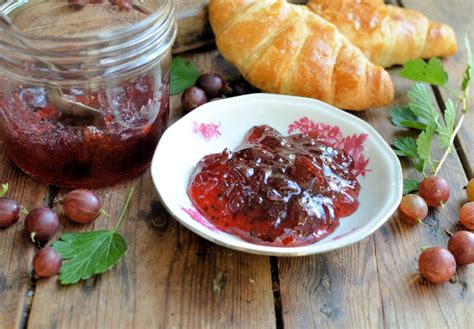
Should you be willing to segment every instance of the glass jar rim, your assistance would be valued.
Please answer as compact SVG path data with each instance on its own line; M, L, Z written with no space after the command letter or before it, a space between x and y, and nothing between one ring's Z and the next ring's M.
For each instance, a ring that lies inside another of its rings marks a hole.
M161 58L171 47L176 35L175 4L173 0L151 0L147 3L140 1L140 7L150 14L138 22L111 30L107 30L88 36L62 37L46 37L25 32L3 26L0 29L0 61L3 71L7 74L13 75L22 80L54 80L60 84L82 84L81 72L76 69L79 62L81 66L80 70L85 73L89 82L118 77L140 69ZM20 8L30 1L18 1L10 0L0 7L4 13L9 14ZM27 62L29 76L21 78L24 69ZM55 70L51 71L51 66L45 65L44 59L52 63ZM26 40L29 45L25 44L21 39Z
M159 16L162 16L166 8L167 3L174 0L162 0L159 7L140 21L114 29L101 31L96 34L93 34L85 36L74 36L70 37L56 36L44 36L15 29L7 26L2 28L6 29L11 33L26 39L30 40L58 42L72 43L78 43L95 41L110 40L114 38L124 37L129 34L142 30L156 21ZM28 2L29 1L23 1L7 0L6 2L0 5L0 11L3 11L7 15L11 12Z

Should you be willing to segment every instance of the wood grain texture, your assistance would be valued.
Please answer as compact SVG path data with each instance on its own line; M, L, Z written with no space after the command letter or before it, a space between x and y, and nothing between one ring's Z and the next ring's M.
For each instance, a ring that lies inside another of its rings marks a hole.
M208 0L176 0L177 9L178 33L173 49L173 53L179 53L190 50L195 49L213 42L214 38L208 19L208 10L207 8Z
M53 279L39 281L32 297L28 297L34 284L30 278L31 264L34 248L23 235L23 223L6 230L0 230L0 328L21 328L25 323L30 302L34 298L28 324L28 328L92 328L96 327L139 328L198 327L275 328L275 319L269 258L235 252L219 247L198 237L180 225L165 212L154 191L149 172L140 177L100 191L106 210L113 216L110 220L102 216L91 226L77 226L62 218L62 232L112 227L129 188L133 186L137 189L129 210L128 217L121 230L129 244L129 250L118 266L108 273L71 287L62 287ZM375 234L355 245L324 255L300 258L278 258L280 285L273 287L280 291L283 321L286 328L332 328L339 327L362 328L471 328L474 318L472 310L474 275L472 268L460 268L453 283L438 285L429 284L417 276L417 263L420 247L431 245L445 246L448 241L443 229L454 231L461 229L456 223L459 206L466 200L462 188L466 178L458 157L453 152L441 173L450 182L452 193L450 201L444 208L429 212L428 226L409 226L402 223L396 214ZM461 39L465 30L472 37L472 4L467 1L404 1L405 6L420 10L430 17L451 24ZM12 187L12 195L29 208L42 204L48 188L28 178L11 164L0 144L0 181L8 181ZM227 65L213 48L200 52L185 53L184 57L193 61L202 72L215 71L231 77L236 71ZM388 111L370 110L359 116L373 124L388 142L406 131L391 126ZM469 161L472 174L472 132L472 112L460 137L460 155ZM452 77L451 84L457 85L465 60L463 51L444 61ZM398 77L395 69L392 74L397 92L394 104L405 104L409 84ZM181 117L179 96L173 96L171 122ZM67 191L61 191L54 208L60 210L61 198ZM420 177L412 170L404 170L407 177ZM196 1L187 0L191 7Z
M453 232L462 229L457 223L460 205L465 201L465 195L462 187L466 180L465 174L457 154L453 153L448 159L441 171L440 175L448 180L451 190L450 200L443 208L431 209L428 217L425 221L428 227L420 225L412 226L402 223L396 214L380 229L374 234L377 263L377 267L382 299L384 326L388 328L438 328L442 327L463 328L468 328L474 319L474 314L466 309L474 303L473 289L474 283L474 273L466 267L459 268L454 283L447 283L443 285L434 285L420 278L417 272L417 262L421 246L439 246L446 247L448 238L443 230L447 229ZM369 111L360 115L375 127L389 143L394 137L409 134L406 130L397 128L391 125L388 111ZM398 70L394 70L392 74L397 93L395 104L404 104L408 103L407 94L411 82L398 78ZM405 177L421 179L420 175L414 171L407 161L402 161ZM434 156L439 159L441 155L440 150L434 149Z
M322 255L297 258L278 258L279 266L283 321L285 328L379 328L383 326L383 313L378 279L373 237L372 236L359 243L346 248Z
M110 327L117 328L161 328L184 327L245 328L260 327L271 328L275 326L275 319L269 258L241 253L220 247L200 238L177 223L161 205L153 186L149 172L138 178L100 191L106 211L113 217L109 220L103 216L90 226L81 226L70 223L67 219L62 218L61 232L93 230L112 227L129 188L133 185L137 190L130 207L127 220L121 230L128 242L129 249L123 260L110 272L71 287L62 287L53 280L38 283L29 322L31 328L67 327L74 328ZM193 56L193 61L203 72L211 69L215 62L216 50ZM172 99L172 121L180 115L179 96ZM54 208L61 212L60 199L67 192L62 190ZM55 303L44 303L51 300Z
M467 180L457 154L452 154L440 174L448 179L452 189L451 201L442 209L430 211L427 228L420 225L412 227L401 222L396 214L373 236L359 243L359 257L355 256L352 261L346 255L355 251L353 246L327 255L297 259L279 259L280 283L284 324L289 328L319 327L372 327L403 328L434 328L445 327L468 328L474 319L474 314L467 309L474 303L473 293L474 275L464 267L459 269L455 282L442 285L429 284L417 275L417 261L421 246L439 245L445 247L448 239L443 229L454 231L462 229L457 225L459 208L466 198L461 188ZM388 142L403 132L391 125L388 111L370 110L360 114L363 119L371 123L384 137ZM393 70L392 75L396 90L395 103L406 104L409 83L397 77L399 70ZM463 65L457 64L459 60L453 59L451 65L446 60L449 72L457 72L464 69ZM421 178L404 162L405 174L413 178ZM361 268L361 255L365 254L365 267ZM423 1L418 2L435 8L435 4ZM370 258L370 253L375 253L376 266ZM357 303L357 298L363 298L363 303ZM471 127L468 120L465 130ZM458 307L451 307L447 305L465 305ZM454 71L455 65L462 66ZM447 7L451 5L445 2L443 6ZM359 280L365 283L357 286ZM462 10L462 6L457 6L458 10ZM436 151L437 156L440 157L440 152Z
M7 229L0 229L0 328L17 328L25 319L24 314L28 309L31 302L32 281L30 277L31 271L31 263L35 247L24 234L23 225L23 217L19 222ZM43 205L43 200L46 195L47 190L47 186L36 182L26 176L16 168L8 157L2 144L0 141L0 183L4 183L8 182L10 186L10 190L7 196L16 200L28 209Z
M449 73L450 77L448 84L453 90L458 90L463 78L465 67L466 69L466 54L464 46L464 38L466 34L474 52L474 1L454 0L449 1L439 0L426 1L422 0L403 0L402 3L405 7L419 10L432 19L448 23L454 30L456 34L458 42L458 50L455 56L445 59L444 63ZM466 118L464 126L460 132L458 140L460 146L458 150L467 172L469 178L474 177L474 83L472 81L470 91L471 109ZM447 99L449 95L440 87L443 99Z

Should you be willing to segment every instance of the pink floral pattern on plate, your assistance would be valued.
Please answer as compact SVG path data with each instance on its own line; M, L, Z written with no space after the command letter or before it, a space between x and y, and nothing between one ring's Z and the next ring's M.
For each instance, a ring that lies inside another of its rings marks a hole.
M197 134L203 138L204 140L209 141L213 138L218 138L222 135L220 131L221 122L217 123L219 124L213 123L199 123L195 121L193 123L193 133Z
M339 127L322 123L317 123L306 117L304 117L292 123L288 127L288 134L299 133L308 133L310 132L317 133L318 138L327 145L333 147L342 149L354 158L354 164L353 173L356 177L361 175L365 178L366 173L372 170L367 169L369 162L369 158L366 158L364 154L364 143L367 139L368 135L364 133L360 134L355 134L344 137Z
M194 220L205 227L215 232L220 232L222 231L208 221L194 206L191 206L187 208L181 206L181 210L185 212L187 214Z

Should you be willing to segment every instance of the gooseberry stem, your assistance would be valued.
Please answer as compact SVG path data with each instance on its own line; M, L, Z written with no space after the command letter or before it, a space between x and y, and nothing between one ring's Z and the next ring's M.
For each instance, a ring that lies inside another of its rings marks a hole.
M417 220L419 221L417 222L425 227L431 227L429 225L425 223L421 220Z
M21 214L26 216L27 214L28 216L29 212L24 206L21 206L20 212Z
M110 217L110 213L109 215L105 210L106 209L101 208L99 213L102 215L107 216L105 217Z
M4 183L3 185L2 183L2 190L0 192L0 197L1 197L5 196L8 191L9 187L9 184L8 183Z
M453 235L453 233L446 229L444 230L445 232L448 236L448 237L452 237Z
M131 199L134 192L134 187L130 188L128 196L121 210L118 221L113 230L114 233L116 233L119 229L123 221L129 205Z

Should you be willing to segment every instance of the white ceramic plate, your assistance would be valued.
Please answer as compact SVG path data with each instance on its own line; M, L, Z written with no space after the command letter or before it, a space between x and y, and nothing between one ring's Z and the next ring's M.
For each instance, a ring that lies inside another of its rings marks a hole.
M175 218L190 230L211 241L223 246L238 250L257 254L287 256L296 256L323 253L352 244L368 236L388 220L399 204L402 194L402 176L400 162L391 149L377 132L365 121L322 102L306 98L267 94L252 94L208 103L186 115L166 130L156 150L151 169L153 181L164 205ZM336 143L350 152L357 160L360 175L358 179L361 185L359 209L352 215L340 219L340 224L335 231L322 240L311 245L299 247L276 247L259 245L244 241L238 237L225 233L206 220L193 206L187 194L187 188L190 176L198 162L204 155L221 152L227 147L232 150L241 142L246 132L253 126L263 124L271 125L283 134L302 132L316 129L332 143Z

